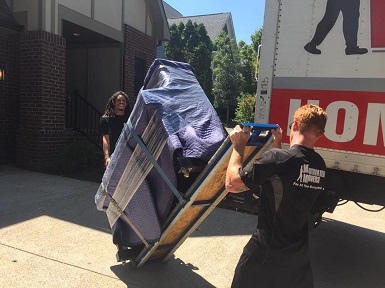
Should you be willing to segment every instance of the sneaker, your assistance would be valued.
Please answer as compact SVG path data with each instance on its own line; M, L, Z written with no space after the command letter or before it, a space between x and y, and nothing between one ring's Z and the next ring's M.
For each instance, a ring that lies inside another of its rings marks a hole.
M346 55L357 55L366 54L368 51L369 50L365 48L361 48L357 46L353 46L349 47L350 46L346 47L345 52Z
M304 46L304 49L308 52L312 54L317 54L315 55L321 54L321 50L317 49L315 44L314 44L310 42L308 43Z

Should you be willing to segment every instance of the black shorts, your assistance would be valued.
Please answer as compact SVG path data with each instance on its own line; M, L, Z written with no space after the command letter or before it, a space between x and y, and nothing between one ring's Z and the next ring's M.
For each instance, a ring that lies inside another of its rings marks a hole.
M287 267L270 264L263 264L259 261L250 257L243 253L241 256L236 268L231 288L248 288L246 287L254 288L314 288L312 272L310 263L300 268Z

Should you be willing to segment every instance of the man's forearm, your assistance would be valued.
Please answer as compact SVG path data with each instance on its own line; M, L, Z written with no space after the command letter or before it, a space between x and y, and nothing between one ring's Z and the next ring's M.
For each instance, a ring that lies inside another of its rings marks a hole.
M242 168L243 164L244 153L245 147L234 147L230 158L227 170L226 177L226 188L228 192L238 193L243 192L249 190L249 189L243 182L239 174L239 170Z

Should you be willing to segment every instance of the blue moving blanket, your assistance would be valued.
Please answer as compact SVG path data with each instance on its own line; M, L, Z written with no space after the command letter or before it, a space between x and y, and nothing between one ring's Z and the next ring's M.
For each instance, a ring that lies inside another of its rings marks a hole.
M167 182L171 183L174 187L183 186L183 180L177 174L176 157L190 157L199 159L206 162L212 157L224 140L226 136L221 122L210 102L195 77L192 68L189 64L161 59L156 59L150 68L129 119L122 132L94 200L98 209L106 212L113 234L117 229L122 232L124 241L127 246L133 246L141 244L145 241L149 243L154 243L159 240L162 232L162 226L176 201L176 197ZM164 174L162 177L148 158L148 153L155 159ZM136 136L142 140L146 149L140 147Z

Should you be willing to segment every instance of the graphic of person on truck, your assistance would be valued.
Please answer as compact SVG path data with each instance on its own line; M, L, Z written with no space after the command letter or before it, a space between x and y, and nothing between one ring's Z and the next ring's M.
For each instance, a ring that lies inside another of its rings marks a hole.
M320 45L334 26L341 11L342 12L343 18L343 32L346 44L345 55L357 55L364 54L369 51L365 48L361 48L357 46L357 38L359 23L359 16L360 0L328 0L327 3L325 13L322 19L318 24L312 40L304 46L304 49L311 54L321 54L321 51L316 46Z

